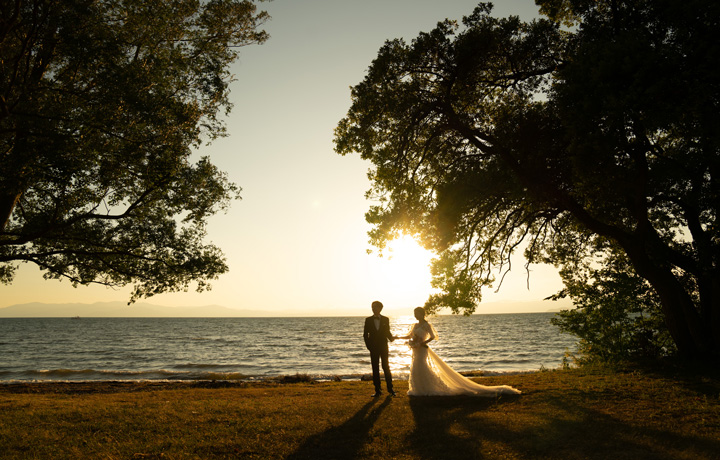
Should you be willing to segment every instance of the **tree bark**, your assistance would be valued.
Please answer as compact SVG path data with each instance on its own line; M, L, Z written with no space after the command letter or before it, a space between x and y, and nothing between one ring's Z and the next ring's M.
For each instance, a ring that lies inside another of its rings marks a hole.
M680 355L686 359L694 360L707 358L717 353L712 329L709 324L702 321L700 313L686 289L669 268L661 267L656 264L645 254L634 248L630 250L626 250L637 272L647 280L658 294L665 319L665 324L677 347Z
M19 200L22 195L20 192L16 194L4 195L0 196L0 234L4 231L9 221L13 211Z
M711 330L713 342L713 353L716 357L720 357L720 276L713 278L710 294L710 299L708 302L708 310L705 312L708 318L707 322Z

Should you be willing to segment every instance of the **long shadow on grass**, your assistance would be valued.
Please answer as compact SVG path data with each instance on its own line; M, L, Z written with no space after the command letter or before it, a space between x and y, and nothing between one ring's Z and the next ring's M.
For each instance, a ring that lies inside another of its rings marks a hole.
M362 407L359 411L344 423L309 438L292 454L287 457L288 460L311 459L315 460L324 458L341 459L351 459L360 458L360 450L367 440L370 432L382 412L390 403L392 398L388 396L383 402L376 406L378 399L373 399Z
M509 405L506 411L490 410L482 412L482 406L471 400L410 400L417 427L413 440L418 456L424 459L450 458L449 449L456 453L455 458L481 458L491 452L500 450L509 455L525 458L580 459L591 460L674 460L679 458L718 459L720 440L674 430L670 424L655 424L639 415L637 420L629 422L594 406L602 406L603 401L595 395L565 395L560 392L549 391L544 395L536 396L533 405ZM486 407L497 403L490 401Z
M720 444L718 440L677 431L671 427L672 421L653 425L653 420L645 420L641 414L637 419L630 422L590 406L599 402L573 401L560 397L551 402L555 407L549 411L536 413L544 416L538 423L509 432L491 424L469 427L485 439L505 444L508 449L529 457L554 458L579 458L591 460L613 459L618 460L674 460L680 458L705 459L719 459Z
M467 459L482 458L479 453L482 447L482 437L468 436L464 429L458 430L472 415L486 410L502 401L488 398L454 396L448 397L429 397L410 397L409 402L415 423L415 430L410 434L408 441L418 458L430 460L438 459L459 458Z

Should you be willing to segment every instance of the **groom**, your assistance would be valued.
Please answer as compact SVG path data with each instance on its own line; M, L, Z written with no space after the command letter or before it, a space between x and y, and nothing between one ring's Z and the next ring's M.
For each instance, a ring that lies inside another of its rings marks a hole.
M366 346L370 352L373 375L373 381L375 388L375 393L372 397L377 397L381 395L381 384L379 368L380 360L382 361L382 366L385 377L388 393L393 396L396 395L393 389L392 380L388 360L388 340L393 341L394 339L390 331L389 319L379 313L383 308L383 304L378 301L374 301L371 306L374 315L366 318L365 322L363 335Z

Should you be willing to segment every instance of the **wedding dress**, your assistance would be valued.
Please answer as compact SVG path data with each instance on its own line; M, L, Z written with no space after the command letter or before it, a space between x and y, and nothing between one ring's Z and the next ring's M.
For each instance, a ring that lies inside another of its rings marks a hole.
M468 395L492 397L502 394L521 394L519 390L506 385L496 386L486 386L478 384L456 372L439 357L428 346L423 344L427 339L437 339L437 333L429 322L418 322L412 328L410 334L410 345L413 351L410 371L408 396L437 396Z

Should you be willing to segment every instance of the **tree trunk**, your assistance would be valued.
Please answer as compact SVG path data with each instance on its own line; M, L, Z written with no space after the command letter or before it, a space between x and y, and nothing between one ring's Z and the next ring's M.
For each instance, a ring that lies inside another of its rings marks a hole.
M9 221L13 211L22 194L18 193L13 195L4 195L0 196L0 234L4 231Z
M716 357L720 357L720 278L716 277L712 281L708 311L706 313L709 318L707 322L711 330L713 342L713 353Z
M712 326L702 321L701 316L691 297L682 284L673 274L670 269L656 266L646 255L639 257L635 254L635 258L628 252L636 271L648 281L659 296L665 320L666 325L678 349L679 354L684 358L690 360L706 359L717 353Z

